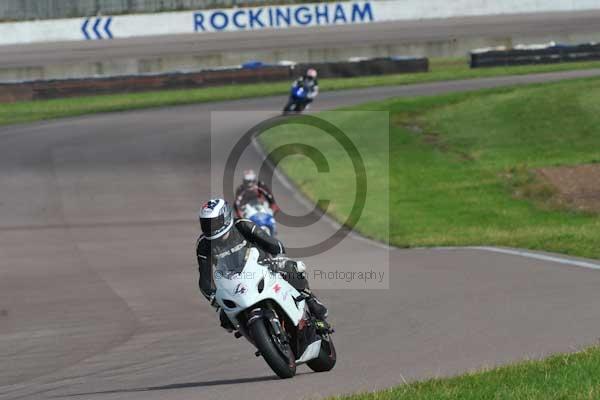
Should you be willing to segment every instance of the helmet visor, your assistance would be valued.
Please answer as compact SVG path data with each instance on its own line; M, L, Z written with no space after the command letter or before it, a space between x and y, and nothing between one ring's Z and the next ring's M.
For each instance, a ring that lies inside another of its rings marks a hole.
M223 214L213 218L200 218L200 223L202 232L208 237L214 236L220 232L225 226L225 219Z

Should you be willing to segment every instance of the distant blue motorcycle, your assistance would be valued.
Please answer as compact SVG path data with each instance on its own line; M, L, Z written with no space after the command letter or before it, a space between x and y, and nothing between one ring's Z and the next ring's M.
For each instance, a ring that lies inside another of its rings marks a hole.
M288 102L283 110L284 114L294 112L299 113L305 110L307 106L313 99L308 98L308 92L301 86L292 86L290 96Z
M246 204L242 207L242 214L243 218L249 219L253 222L259 227L272 236L276 236L276 223L273 212L268 203L254 202Z

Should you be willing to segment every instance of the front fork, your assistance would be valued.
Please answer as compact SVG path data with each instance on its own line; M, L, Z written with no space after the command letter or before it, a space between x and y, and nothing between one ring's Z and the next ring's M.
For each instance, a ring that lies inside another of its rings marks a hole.
M277 346L284 357L289 358L286 348L290 348L289 338L285 329L276 312L269 308L263 307L261 308L256 308L250 311L248 315L247 324L248 328L251 324L266 320Z
M288 338L284 331L281 323L278 316L272 309L266 308L256 308L251 310L248 316L247 322L247 326L259 321L264 320L268 321L273 333L280 338L282 336Z

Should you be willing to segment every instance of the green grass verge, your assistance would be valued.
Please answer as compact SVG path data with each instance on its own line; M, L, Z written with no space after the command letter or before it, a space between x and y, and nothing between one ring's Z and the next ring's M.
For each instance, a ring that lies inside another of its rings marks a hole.
M387 240L381 236L382 226L389 222L389 242L399 247L437 246L498 245L551 251L600 259L600 215L566 210L548 202L546 191L535 191L525 198L514 193L531 179L528 171L536 167L600 163L600 78L547 84L407 99L395 99L356 107L346 114L326 113L343 129L360 150L368 170L370 196L376 197L387 190L385 178L389 173L389 209L383 205L367 206L356 228L367 236ZM312 198L331 198L330 212L343 221L348 214L353 200L354 174L345 153L318 133L295 126L266 132L261 138L269 149L290 142L308 142L322 151L331 163L331 173L317 174L311 160L300 156L287 158L281 164L285 172ZM380 119L363 114L364 110L387 110L390 114L389 171L378 142L386 138L377 136L382 129Z
M561 399L600 399L600 348L595 347L576 354L554 356L542 361L532 361L482 372L473 373L453 378L432 380L404 385L388 390L365 394L359 394L336 398L347 400L385 400L400 399L404 400L453 399L467 400L496 399L556 400Z
M290 83L281 83L253 84L208 88L180 90L169 90L152 92L80 97L81 98L61 99L0 104L0 125L10 124L103 112L110 112L217 101L272 95L286 95ZM600 62L589 62L480 69L470 70L464 59L433 59L430 73L406 74L338 79L322 79L321 84L323 90L335 90L438 81L486 77L596 68L600 67Z

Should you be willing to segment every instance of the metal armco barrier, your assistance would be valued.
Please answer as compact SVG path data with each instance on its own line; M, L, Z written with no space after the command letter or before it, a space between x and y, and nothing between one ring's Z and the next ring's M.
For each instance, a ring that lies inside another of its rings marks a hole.
M600 44L593 44L591 43L571 46L563 45L549 46L545 48L537 49L521 49L493 50L482 52L471 52L470 57L470 64L471 68L535 64L544 64L581 61L600 60Z
M235 84L283 81L290 81L302 73L310 66L306 64L297 64L293 66L266 66L251 69L239 68L218 69L187 73L174 73L154 75L121 76L117 77L56 80L45 80L12 83L0 83L0 103L81 96L172 89L184 89ZM347 77L428 71L428 58L382 58L352 62L321 63L309 65L318 69L321 77Z
M288 66L269 66L253 70L237 68L209 70L189 73L174 73L151 75L140 75L99 78L53 80L42 80L25 82L0 84L0 103L9 102L82 96L148 91L170 89L183 89L243 83L272 82L289 79L290 73Z
M426 58L399 58L379 58L363 60L352 62L339 62L306 64L297 64L294 69L301 72L311 67L316 68L319 72L319 78L338 77L352 77L374 75L379 75L399 73L426 72L429 70L429 60Z

